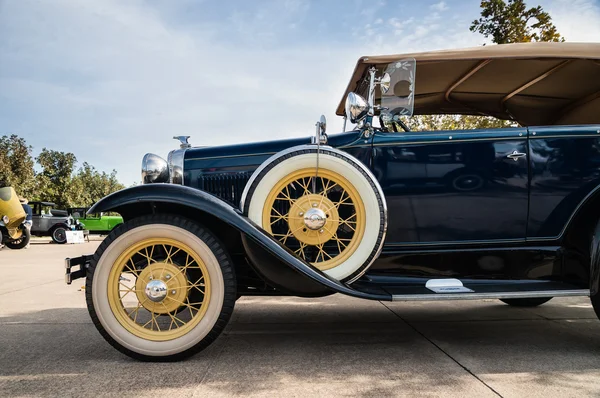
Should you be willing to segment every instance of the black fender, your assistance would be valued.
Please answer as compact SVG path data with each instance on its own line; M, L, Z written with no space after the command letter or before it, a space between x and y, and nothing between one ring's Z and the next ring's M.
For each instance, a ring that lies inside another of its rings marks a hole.
M88 214L111 211L120 213L125 221L146 214L161 212L175 212L184 216L199 212L210 215L219 222L224 223L241 233L242 237L251 249L254 264L260 274L274 286L295 295L306 296L322 295L336 292L359 298L390 301L392 296L385 294L361 292L344 283L330 277L298 257L242 214L240 210L214 196L203 191L180 185L166 184L147 184L124 189L101 199L88 210ZM212 225L203 225L211 230Z
M58 222L60 223L53 224L49 230L47 232L51 234L56 228L61 227L68 231L71 231L71 226L66 223L62 222Z

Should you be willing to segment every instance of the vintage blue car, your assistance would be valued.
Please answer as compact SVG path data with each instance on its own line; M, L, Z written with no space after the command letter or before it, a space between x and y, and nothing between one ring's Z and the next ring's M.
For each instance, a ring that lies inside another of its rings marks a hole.
M66 260L67 282L86 276L86 300L93 322L106 340L123 353L142 360L178 360L202 350L218 337L228 322L237 298L244 295L291 295L315 297L338 293L370 300L394 301L415 300L497 299L514 306L534 306L561 296L590 296L597 314L600 310L600 44L532 43L477 47L470 49L360 58L337 112L355 127L328 136L324 118L317 122L315 134L302 138L228 146L193 148L180 136L181 148L169 152L167 160L149 153L143 158L143 185L122 190L97 202L89 212L119 212L126 221L110 233L93 255ZM482 130L410 132L405 122L410 115L453 114L491 116L512 121L518 127Z

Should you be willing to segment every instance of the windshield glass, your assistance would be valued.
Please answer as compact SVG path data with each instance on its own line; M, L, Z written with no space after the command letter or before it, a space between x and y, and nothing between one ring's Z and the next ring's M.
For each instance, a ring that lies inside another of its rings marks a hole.
M391 118L402 116L412 116L414 105L414 89L416 66L416 60L412 58L395 61L387 65L383 72L382 78L387 73L390 77L389 89L384 93L385 89L381 89L381 114Z

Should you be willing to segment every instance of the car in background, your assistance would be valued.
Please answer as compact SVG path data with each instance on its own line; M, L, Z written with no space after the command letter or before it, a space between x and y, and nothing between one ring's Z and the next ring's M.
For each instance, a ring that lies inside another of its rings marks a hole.
M76 230L83 230L84 226L80 222L73 219L66 210L60 210L53 208L57 205L53 202L38 201L29 203L33 210L31 236L50 236L55 243L59 244L63 244L67 242L67 231Z
M118 215L108 215L102 212L98 213L87 214L88 208L81 207L77 208L69 208L68 212L74 219L84 223L86 228L90 233L97 234L107 234L118 225L123 223L123 218Z

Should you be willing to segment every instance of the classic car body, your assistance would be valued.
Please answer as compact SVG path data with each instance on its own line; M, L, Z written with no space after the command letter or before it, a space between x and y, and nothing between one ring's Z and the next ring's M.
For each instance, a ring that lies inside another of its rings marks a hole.
M498 298L512 305L537 305L557 296L590 296L598 313L600 206L600 44L532 43L414 54L360 58L337 113L357 124L352 130L326 136L324 119L318 122L315 137L206 148L193 148L180 136L181 148L170 152L167 161L149 153L143 160L144 185L117 192L96 203L90 212L115 211L126 221L112 232L94 255L67 260L67 280L87 276L88 307L97 327L111 344L128 355L145 360L173 360L195 353L209 344L229 318L236 298L242 295L295 295L307 297L339 293L372 300L432 300ZM399 117L414 114L482 114L515 121L520 127L496 129L451 131L401 131L405 126ZM192 258L195 252L194 235L207 245L215 256ZM185 330L203 310L200 323L212 319L206 329ZM193 234L184 242L177 243L175 231ZM176 317L188 309L192 320L185 322ZM124 304L126 294L137 297L137 304ZM187 267L196 263L200 273L194 277ZM174 283L172 276L184 273L188 279ZM209 307L189 303L194 296ZM149 314L142 322L135 320L144 310ZM211 263L220 263L220 272L212 270ZM166 319L168 326L159 326L158 318ZM221 307L210 310L216 297ZM372 123L380 115L381 128ZM219 280L216 288L207 280Z
M3 244L12 249L20 249L24 247L29 243L30 237L29 230L25 227L24 223L26 219L26 214L13 187L0 187L0 244Z
M96 234L106 234L123 222L122 216L108 215L101 213L96 213L86 214L88 209L89 208L69 208L68 213L76 220L78 220L84 224L86 229L91 233Z
M71 230L75 227L75 223L72 217L64 210L55 209L56 204L52 202L42 201L29 202L29 204L33 209L31 234L35 236L50 236L55 243L62 244L67 242L66 232Z

